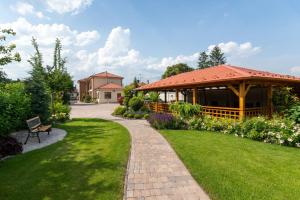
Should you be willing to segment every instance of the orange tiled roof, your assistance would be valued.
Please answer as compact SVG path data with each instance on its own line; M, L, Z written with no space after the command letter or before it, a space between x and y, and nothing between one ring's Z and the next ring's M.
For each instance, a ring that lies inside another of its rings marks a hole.
M102 77L107 78L105 77L112 78L116 78L123 79L123 77L117 75L107 72L100 72L102 73L98 73L91 76L94 77Z
M138 90L148 90L153 89L166 88L178 86L183 86L199 84L203 84L223 82L237 80L242 80L257 79L274 80L292 82L300 83L300 78L298 77L287 75L283 75L269 72L250 69L246 68L227 65L219 65L204 69L200 69L189 72L184 73L173 76L151 83L138 88Z
M109 78L123 79L124 78L118 75L113 74L106 71L107 72L103 72L92 75L86 78L85 78L78 80L78 82L82 81L86 81L93 77Z
M96 88L97 89L122 89L124 88L120 85L113 83L110 83L106 84Z

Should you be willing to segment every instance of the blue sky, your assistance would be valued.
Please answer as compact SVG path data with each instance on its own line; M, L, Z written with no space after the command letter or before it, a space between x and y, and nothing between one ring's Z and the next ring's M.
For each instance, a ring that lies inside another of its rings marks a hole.
M4 69L11 78L25 78L30 67L26 61L31 53L30 39L33 35L40 42L46 64L51 63L54 39L58 37L62 39L68 62L68 68L75 80L91 74L107 70L124 76L126 84L135 76L141 76L143 80L157 80L168 65L183 62L196 67L197 53L201 51L211 49L213 45L219 45L226 54L228 63L264 70L295 75L300 75L300 39L300 3L296 1L278 1L274 0L248 1L201 1L191 0L187 1L171 0L152 1L144 0L79 0L75 1L69 0L62 1L58 0L32 0L24 1L1 0L0 7L0 27L13 27L16 31L18 36L10 39L16 43L23 59L21 63L8 65Z

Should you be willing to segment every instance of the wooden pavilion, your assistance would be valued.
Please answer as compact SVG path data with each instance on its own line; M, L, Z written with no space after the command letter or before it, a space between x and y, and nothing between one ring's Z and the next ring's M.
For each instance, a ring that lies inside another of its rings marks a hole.
M176 101L179 101L179 96L180 92L184 96L183 101L202 105L203 113L217 117L226 117L234 119L243 119L247 117L262 115L272 115L272 97L273 89L277 87L282 87L286 86L293 87L296 93L300 95L300 78L295 76L285 75L227 65L219 65L209 68L196 70L180 74L148 84L138 88L137 90L146 92L151 91L163 92L165 95L164 103L149 103L148 105L151 110L158 112L169 112L168 107L169 103L167 97L167 92L174 92L176 95Z

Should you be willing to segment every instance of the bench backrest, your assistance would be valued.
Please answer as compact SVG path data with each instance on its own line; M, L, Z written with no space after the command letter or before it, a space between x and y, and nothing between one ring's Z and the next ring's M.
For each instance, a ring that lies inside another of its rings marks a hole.
M33 118L32 118L28 120L26 120L28 127L30 130L31 131L32 131L36 128L40 126L41 124L40 118L38 116Z

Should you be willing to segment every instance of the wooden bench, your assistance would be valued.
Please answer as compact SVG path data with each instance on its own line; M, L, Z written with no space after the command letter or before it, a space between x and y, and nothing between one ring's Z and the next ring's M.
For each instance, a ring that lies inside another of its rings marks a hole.
M26 120L28 127L29 128L27 137L25 143L26 144L30 136L31 137L37 137L40 144L40 140L39 133L42 132L48 132L48 136L49 134L52 126L50 125L42 125L39 117L35 117L28 120Z

